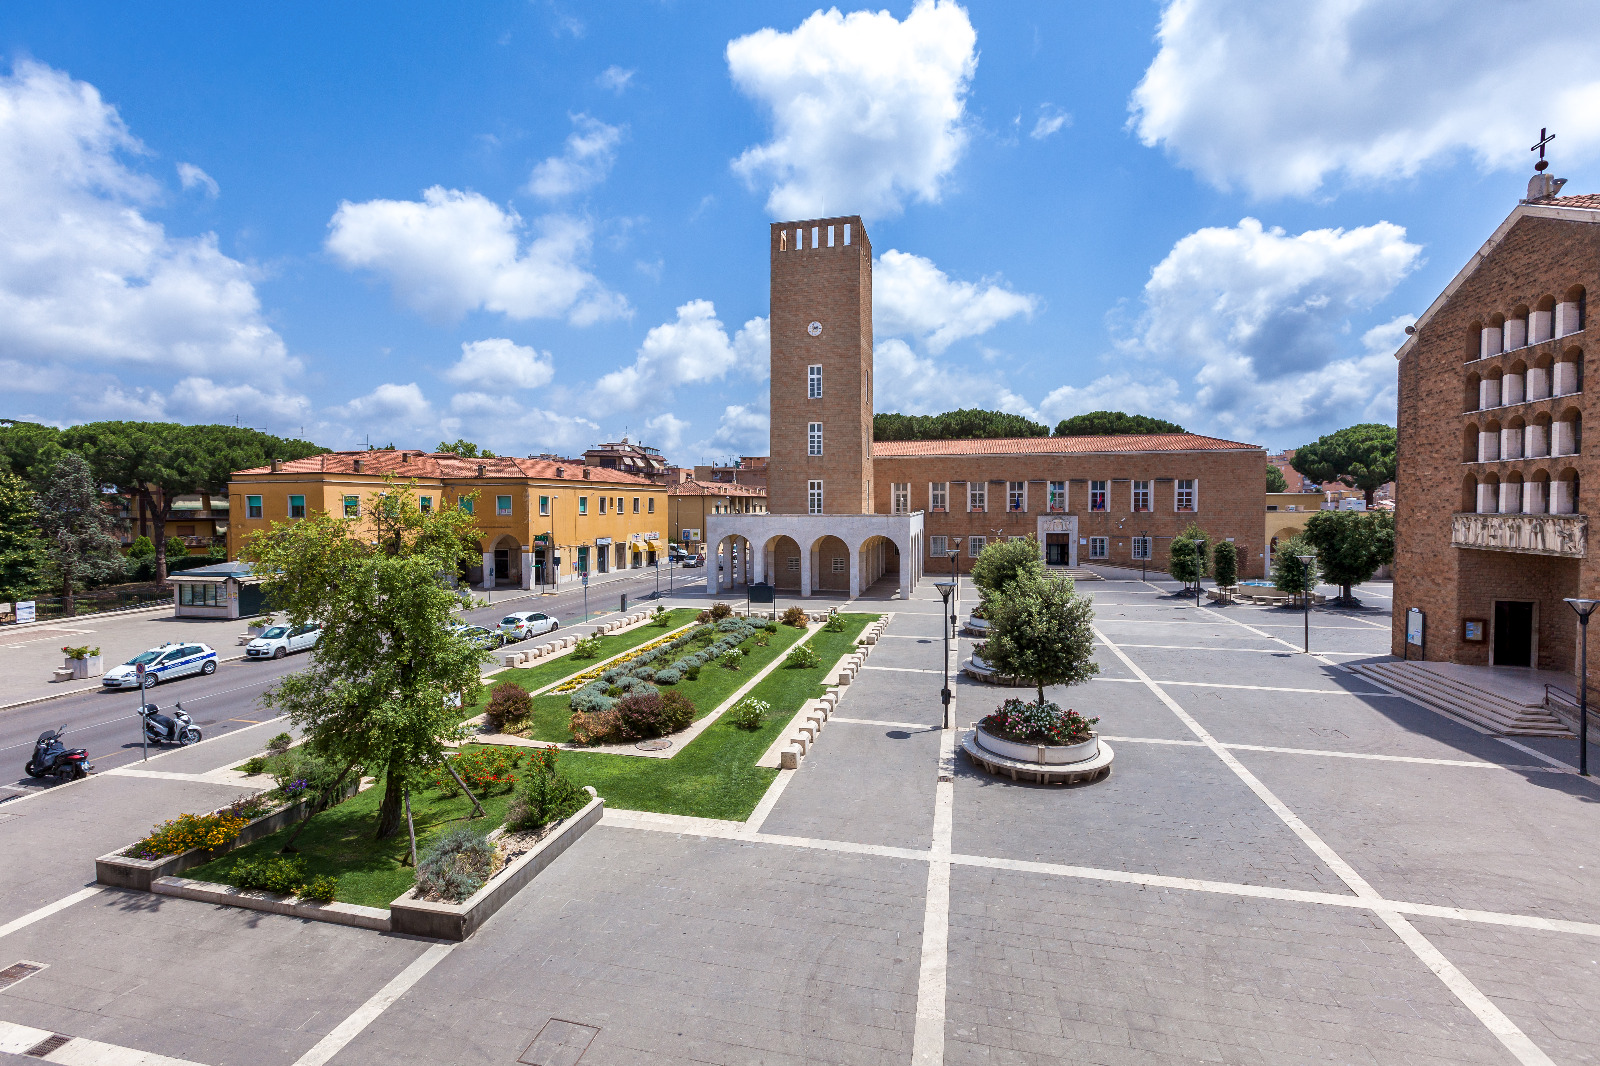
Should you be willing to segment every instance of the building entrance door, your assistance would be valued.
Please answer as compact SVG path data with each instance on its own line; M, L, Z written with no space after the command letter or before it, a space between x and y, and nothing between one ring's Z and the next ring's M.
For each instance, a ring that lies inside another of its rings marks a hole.
M1493 663L1497 666L1514 666L1527 667L1532 665L1534 606L1533 602L1517 601L1496 601L1494 606Z
M494 577L496 585L508 582L511 574L510 561L510 554L508 549L495 549L493 554L494 560Z
M1068 534L1048 534L1045 547L1046 564L1050 566L1070 566L1070 539Z

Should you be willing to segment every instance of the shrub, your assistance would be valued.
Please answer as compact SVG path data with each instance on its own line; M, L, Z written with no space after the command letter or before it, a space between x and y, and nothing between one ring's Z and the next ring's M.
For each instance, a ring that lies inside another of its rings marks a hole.
M467 827L459 827L443 834L430 845L418 865L416 890L418 897L427 900L457 903L466 900L483 885L493 871L494 849L483 833Z
M764 723L771 706L767 702L751 697L746 697L726 714L733 726L750 731L759 730Z
M1062 745L1080 743L1089 739L1099 718L1085 718L1072 709L1064 710L1052 702L1027 702L1013 697L979 723L984 729L1001 739L1027 744Z
M340 768L331 761L316 755L302 746L267 757L264 770L274 778L276 796L287 802L295 802L310 797L318 797L325 803L334 800L332 793L338 782ZM347 773L345 780L351 780Z
M529 772L522 777L508 811L506 824L509 829L521 831L538 829L552 822L571 816L585 805L589 798L582 788L558 771L556 749L538 749L534 755Z
M86 646L63 646L61 650L67 659L76 660L85 660L90 657L99 656L101 651L99 647Z
M707 623L712 620L710 612L706 610L702 610L697 615L695 620L699 623Z
M329 875L317 875L300 888L298 894L303 899L326 903L334 900L337 887L337 879Z
M516 768L520 760L520 754L514 750L496 746L483 746L464 751L446 760L475 795L480 797L491 795L498 789L510 791L516 780ZM431 783L432 787L448 796L458 794L460 787L447 768L439 767Z
M243 772L253 775L262 773L266 770L267 764L267 757L258 755L250 758L242 766Z
M600 653L601 637L597 634L591 634L590 636L578 639L575 643L572 653L573 659L590 659L597 658Z
M791 627L805 629L808 624L808 619L805 611L798 606L791 606L785 610L781 617L782 623Z
M672 622L664 608L657 608L654 613L652 625L658 628L670 628Z
M585 745L605 742L615 739L620 739L621 723L620 713L614 707L615 701L610 701L614 706L604 710L589 712L574 712L569 721L569 732L577 743Z
M1237 551L1233 542L1223 541L1217 545L1213 552L1213 566L1218 587L1233 587L1237 581Z
M831 612L823 628L826 632L833 633L837 633L844 632L846 627L842 615L836 612Z
M729 617L732 613L732 609L727 603L721 602L715 602L710 610L710 615L711 619L718 621Z
M593 715L609 712L614 708L616 700L606 695L602 687L595 685L590 685L573 694L570 700L570 707L576 713Z
M693 681L698 679L700 671L700 665L696 664L688 667L684 670L684 676L688 681Z
M280 754L288 750L293 744L293 739L288 732L280 732L268 741L266 749L269 754Z
M683 671L675 667L668 667L656 672L655 680L657 684L669 686L677 684L683 678Z
M738 670L742 664L744 656L738 649L726 652L719 660L719 665L730 670Z
M250 819L229 809L208 815L182 814L177 818L157 825L147 837L128 848L123 854L133 858L150 859L176 854L195 848L218 849L232 843Z
M304 882L304 860L297 858L263 857L236 863L231 872L231 879L237 887L248 890L262 890L285 895L297 894Z
M485 723L492 732L501 733L518 727L525 722L532 710L532 698L525 688L513 681L504 681L494 686L485 714Z
M677 732L689 726L694 721L695 705L688 697L678 692L667 692L661 694L663 709L663 721L668 727L668 732Z
M761 628L769 634L776 634L778 631L778 622L769 619Z
M820 666L820 659L815 650L807 644L800 644L790 650L784 661L784 668L814 668Z
M134 539L127 551L128 557L134 559L153 558L156 553L156 549L150 537L142 535Z

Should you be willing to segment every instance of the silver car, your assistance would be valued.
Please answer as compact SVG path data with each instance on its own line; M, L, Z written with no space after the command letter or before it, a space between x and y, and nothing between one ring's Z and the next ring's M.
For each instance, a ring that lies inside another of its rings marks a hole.
M514 612L501 620L500 629L507 642L519 641L557 630L560 626L557 620L539 612Z

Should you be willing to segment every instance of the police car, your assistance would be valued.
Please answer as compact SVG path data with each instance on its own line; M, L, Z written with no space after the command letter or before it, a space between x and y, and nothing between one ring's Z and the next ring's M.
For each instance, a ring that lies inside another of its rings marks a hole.
M197 643L171 642L139 654L124 664L106 671L102 681L103 687L115 689L140 687L140 681L137 666L144 665L143 686L147 689L161 682L193 674L211 675L216 671L218 659L217 652L208 645Z

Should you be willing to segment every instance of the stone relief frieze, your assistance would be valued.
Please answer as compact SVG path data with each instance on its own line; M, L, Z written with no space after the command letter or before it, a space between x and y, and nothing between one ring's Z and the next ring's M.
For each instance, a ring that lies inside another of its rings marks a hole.
M1463 513L1452 515L1452 545L1456 547L1505 551L1579 558L1586 557L1586 515L1539 515Z

